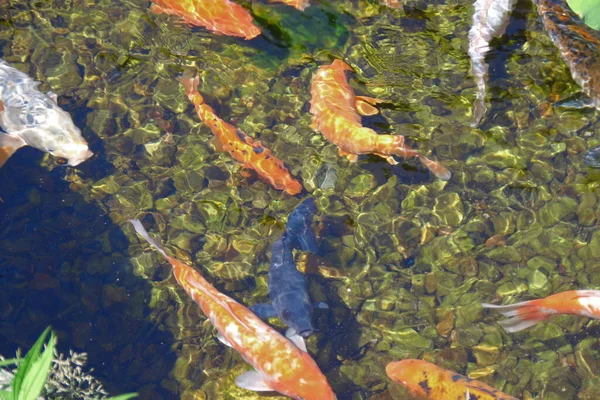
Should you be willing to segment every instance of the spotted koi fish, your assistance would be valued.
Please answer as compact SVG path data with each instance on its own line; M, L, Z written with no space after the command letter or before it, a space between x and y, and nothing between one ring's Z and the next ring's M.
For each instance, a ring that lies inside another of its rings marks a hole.
M234 380L240 388L257 391L274 391L298 400L335 400L336 397L322 372L306 350L303 338L297 335L286 338L261 320L247 308L220 292L192 267L187 265L168 255L161 244L150 237L139 220L131 220L136 232L164 256L172 266L175 279L199 306L219 333L219 340L236 350L254 370L243 373Z
M277 2L286 4L295 8L301 11L305 10L306 8L310 6L310 0L268 0L271 2Z
M291 195L295 195L301 192L303 186L291 176L281 160L272 155L270 150L263 147L259 141L255 141L232 125L219 118L211 107L205 103L203 98L196 88L199 83L199 75L193 80L189 74L185 74L180 80L189 99L194 105L199 117L211 130L218 141L217 146L218 150L226 151L245 168L255 170L261 179L265 180L277 189L282 190Z
M56 94L49 92L45 94L38 89L40 83L34 80L24 73L0 59L0 167L20 148L24 146L30 146L58 157L62 157L68 159L68 165L75 166L90 158L93 154L90 150L87 142L82 136L80 129L74 124L70 115L58 106Z
M502 306L485 303L482 304L483 307L496 309L504 316L510 318L499 323L507 332L515 332L523 330L547 319L551 316L557 314L571 314L583 316L596 319L600 319L600 290L574 290L572 291L567 291L552 295L545 298L522 302Z
M340 156L346 156L350 162L356 162L359 154L374 154L383 158L392 165L398 164L393 155L404 157L416 157L437 177L444 180L449 180L452 174L441 164L431 160L406 146L404 135L379 135L374 130L361 126L361 115L372 115L378 112L374 105L381 101L368 97L356 96L347 79L346 72L352 70L350 66L340 60L336 60L330 65L319 67L312 80L311 93L311 106L310 111L313 115L312 127L323 134L327 140L338 146Z
M481 382L439 367L434 364L422 360L408 359L389 363L386 367L386 373L391 380L406 387L409 393L416 398L432 400L518 400L516 398L501 392Z
M154 13L159 14L163 13L176 16L182 18L185 23L194 26L200 26L219 34L245 38L246 40L251 39L261 34L261 30L254 24L252 17L248 11L243 7L229 0L151 0L154 2L150 9Z
M577 14L571 10L564 0L534 0L545 28L554 43L560 51L570 70L574 80L589 98L585 105L582 101L579 106L590 106L600 110L600 31L595 30L585 24Z
M489 67L485 61L485 57L490 48L489 44L493 37L499 37L503 35L509 20L510 15L517 0L476 0L474 4L473 24L469 32L469 45L468 50L471 61L473 75L478 88L477 96L474 105L472 126L477 126L480 122L486 111L485 101L486 87L486 82L485 82Z

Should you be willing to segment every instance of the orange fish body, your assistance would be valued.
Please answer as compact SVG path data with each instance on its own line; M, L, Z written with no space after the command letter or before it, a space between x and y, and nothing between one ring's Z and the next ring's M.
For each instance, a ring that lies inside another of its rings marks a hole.
M434 364L422 360L409 359L390 363L386 367L386 373L391 380L406 387L410 394L418 399L437 400L516 400L516 398L501 392L488 385L453 372L439 367Z
M173 273L177 281L199 306L219 333L222 342L235 349L254 370L244 373L236 378L237 386L256 391L275 391L295 399L316 400L335 400L336 397L323 374L310 355L260 319L247 308L217 290L193 268L167 255L161 245L150 237L139 221L131 220L137 232L163 255L173 267ZM304 342L300 336L295 336L293 340L300 340L299 345L303 348Z
M310 0L270 0L270 2L277 2L286 4L295 8L301 11L305 10L306 8L310 6Z
M261 30L253 23L253 19L248 10L237 4L228 0L153 0L154 4L151 7L151 11L158 14L163 13L180 17L189 25L200 26L219 34L238 37L242 37L246 39L251 39L261 34Z
M499 323L507 332L516 332L530 327L545 320L551 316L557 314L571 314L589 317L590 318L600 319L600 291L596 290L575 290L563 292L539 299L501 306L485 303L482 304L483 307L496 309L503 315L510 318Z
M425 166L440 179L448 180L451 176L450 172L442 165L427 158L406 146L402 135L380 135L371 129L362 126L360 114L365 115L371 115L378 112L374 107L378 100L361 96L357 97L348 83L345 71L353 71L347 64L340 60L335 60L331 65L319 67L313 78L311 88L311 106L310 111L313 115L312 127L323 134L327 140L339 146L339 156L346 156L351 162L355 162L360 154L376 154L395 166L398 162L391 156L410 157L418 157Z
M302 191L302 185L291 176L281 160L272 155L270 150L263 147L259 141L255 141L232 125L219 118L211 107L205 103L203 98L196 88L199 82L199 76L193 79L185 74L181 80L189 99L194 105L199 117L211 130L219 142L219 147L231 154L233 158L246 168L255 170L260 177L277 189L282 190L291 195L296 195Z

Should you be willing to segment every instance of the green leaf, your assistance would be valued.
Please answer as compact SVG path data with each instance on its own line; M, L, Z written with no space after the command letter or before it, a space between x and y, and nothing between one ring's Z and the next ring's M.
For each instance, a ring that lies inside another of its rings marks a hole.
M53 352L56 342L56 338L49 326L42 334L26 355L17 370L12 386L14 399L19 400L35 400L40 394L44 386L51 368L51 364L53 357ZM41 354L41 349L49 332L52 332L46 349Z
M13 400L13 393L8 391L3 390L1 391L0 392L0 400Z
M127 393L129 394L124 394L113 397L108 398L107 400L127 400L138 396L138 393Z
M596 30L600 30L600 0L567 0L567 3L572 10L580 16L587 25Z
M0 361L0 367L4 367L9 365L16 364L20 363L22 360L21 358L12 358L14 359L9 359L2 361Z

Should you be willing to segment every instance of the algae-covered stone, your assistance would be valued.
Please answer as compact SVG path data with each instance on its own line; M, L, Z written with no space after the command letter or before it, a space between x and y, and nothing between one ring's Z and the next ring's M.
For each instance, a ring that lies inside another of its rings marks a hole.
M452 192L450 193L445 193L437 197L434 204L432 212L438 219L440 224L452 226L454 227L459 226L462 221L464 214L464 208L459 196L457 193Z
M205 183L203 174L202 176L198 171L180 170L173 175L173 183L175 187L180 194L185 196L190 195L199 191L204 188Z
M580 195L580 201L577 207L577 211L578 221L580 225L586 226L590 226L594 224L596 220L596 214L597 198L595 192L585 192Z
M344 193L351 197L364 197L370 191L375 187L376 183L374 176L370 174L362 174L355 177L349 182L348 186Z
M138 182L130 186L124 188L121 193L116 194L115 197L122 206L126 208L133 208L141 210L148 210L152 208L154 202L152 194L147 189L147 182Z
M571 214L576 212L577 204L576 200L569 197L565 197L563 196L548 203L539 210L538 215L540 223L545 227L549 227L566 218Z
M513 247L502 247L493 249L486 253L486 256L491 259L505 264L512 263L516 263L521 261L521 256L518 251L518 250Z

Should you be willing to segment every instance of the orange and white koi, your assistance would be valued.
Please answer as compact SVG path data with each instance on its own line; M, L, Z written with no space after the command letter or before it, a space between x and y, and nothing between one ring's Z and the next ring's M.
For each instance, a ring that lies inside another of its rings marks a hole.
M295 8L301 11L305 10L306 8L310 6L310 0L268 0L271 2L277 2L286 4Z
M203 98L196 88L199 83L199 75L194 79L187 73L180 79L189 99L195 107L197 113L200 118L211 130L218 141L217 149L231 153L232 157L246 168L255 170L261 179L265 180L277 189L282 190L291 195L296 195L302 191L302 185L291 176L281 160L272 155L270 150L263 147L259 141L255 141L232 125L219 118L211 107L205 103Z
M368 97L356 96L349 84L345 72L352 71L351 67L341 60L336 60L330 65L319 67L312 80L311 93L311 105L310 112L314 115L311 126L325 136L327 140L338 146L340 156L346 156L350 162L356 162L359 154L374 154L384 158L388 163L395 165L399 163L391 156L396 155L402 157L417 157L437 177L444 180L450 179L451 174L444 166L437 162L431 160L405 145L405 138L401 135L379 135L374 130L361 126L361 115L372 115L378 112L374 105L381 101Z
M229 0L152 0L154 4L149 9L156 14L164 13L182 18L185 23L194 26L200 26L219 34L251 39L261 34L261 30L254 24L251 14L244 7Z
M187 265L168 255L160 243L151 238L139 220L131 220L136 232L164 256L172 266L174 275L177 281L199 306L219 333L219 339L225 344L235 349L254 370L246 372L236 377L235 381L238 386L249 390L260 391L275 391L297 400L336 400L335 395L316 363L306 351L304 340L298 334L287 338L261 320L247 308L219 291L191 266Z
M511 305L495 305L486 303L482 303L482 307L496 309L504 316L510 318L499 323L507 332L515 332L523 330L545 320L551 316L557 314L570 314L583 316L596 319L600 319L600 290L574 290L572 291L567 291L552 295L545 298L516 303Z
M412 396L419 399L438 400L517 400L516 398L501 392L488 385L460 374L439 367L434 364L419 359L409 359L390 363L386 367L386 373L391 380L404 386Z

